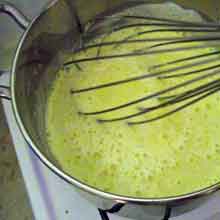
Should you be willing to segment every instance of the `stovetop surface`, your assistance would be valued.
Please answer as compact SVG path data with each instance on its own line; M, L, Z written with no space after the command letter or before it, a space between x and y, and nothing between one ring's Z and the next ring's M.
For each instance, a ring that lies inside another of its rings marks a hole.
M36 220L102 220L97 209L83 198L75 191L74 187L68 184L54 174L44 165L38 159L29 148L25 142L16 124L13 114L10 101L3 100L3 103L7 119L14 143L16 152L25 182ZM0 59L5 61L0 61L0 68L7 69L12 59L12 55L21 33L10 20L1 16L0 25L0 32L1 36L0 43L0 57L3 57L3 54L7 54L4 59ZM193 211L180 216L171 218L173 220L220 220L220 193L216 193L210 201ZM39 12L43 4L47 2L47 0L42 0L38 1L32 0L14 0L13 3L17 4L21 8L28 12L27 14L32 17L35 14ZM0 78L1 84L7 85L9 80L9 75ZM117 216L109 214L109 220L121 220L126 219ZM145 220L160 220L160 219L148 216ZM103 220L108 220L103 217Z

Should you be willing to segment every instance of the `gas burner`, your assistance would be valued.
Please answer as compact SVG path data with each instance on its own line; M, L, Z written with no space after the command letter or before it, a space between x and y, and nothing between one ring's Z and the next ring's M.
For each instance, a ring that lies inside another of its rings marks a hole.
M98 209L99 213L101 217L101 220L110 220L109 215L108 217L108 213L113 214L119 212L120 210L124 205L122 204L118 204L114 206L113 207L113 208L109 210L106 210ZM167 206L165 211L164 218L163 216L162 220L169 220L171 217L172 208Z

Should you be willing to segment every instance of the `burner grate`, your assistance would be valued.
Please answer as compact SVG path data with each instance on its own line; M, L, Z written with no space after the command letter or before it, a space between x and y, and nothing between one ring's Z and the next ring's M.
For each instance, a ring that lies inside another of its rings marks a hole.
M171 214L172 210L171 207L167 206L165 212L165 214L162 220L169 220L171 218Z
M109 219L108 213L112 214L115 213L119 212L124 205L125 204L116 204L116 205L111 208L112 209L106 210L98 209L100 216L101 216L101 220L110 220L110 217ZM165 211L164 218L163 216L162 220L169 220L171 217L172 208L167 206Z

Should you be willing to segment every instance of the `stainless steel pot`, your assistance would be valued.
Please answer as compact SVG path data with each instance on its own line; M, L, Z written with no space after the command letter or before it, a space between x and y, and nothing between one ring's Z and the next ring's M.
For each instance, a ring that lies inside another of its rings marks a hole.
M74 49L80 41L80 35L86 23L97 15L113 10L122 6L127 6L140 3L140 1L114 0L92 0L89 2L85 0L57 0L51 2L33 21L29 22L25 16L14 7L6 3L0 3L0 12L7 13L25 30L17 49L11 71L11 75L10 88L4 87L0 87L0 96L11 100L15 117L18 125L26 141L30 147L43 163L61 178L68 183L73 185L81 194L94 203L97 207L120 215L142 220L146 219L146 215L157 216L160 220L164 215L169 216L172 207L176 207L177 212L173 213L174 216L190 210L198 206L220 189L220 183L199 191L177 197L163 198L149 198L143 199L110 194L86 185L67 173L59 165L50 153L47 142L45 124L45 115L48 92L58 69L68 53ZM183 7L196 9L211 19L217 20L220 15L220 11L217 7L218 0L193 0L189 1L185 0L178 0L173 2L180 3ZM155 1L151 0L146 3L156 3L165 1Z

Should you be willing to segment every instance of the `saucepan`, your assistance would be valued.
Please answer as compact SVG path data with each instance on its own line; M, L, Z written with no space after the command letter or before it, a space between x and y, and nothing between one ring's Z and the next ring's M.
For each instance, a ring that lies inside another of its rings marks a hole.
M49 3L36 18L30 21L17 9L13 6L7 3L0 3L0 12L5 13L12 17L24 31L17 48L14 58L10 73L10 86L0 86L0 97L9 100L12 105L17 124L27 143L32 150L45 165L60 178L64 179L64 184L70 184L80 193L100 209L123 216L141 220L146 219L148 215L153 216L157 219L167 219L170 215L174 216L193 209L200 205L215 194L220 188L219 184L208 187L199 191L180 196L163 198L136 198L108 193L92 187L80 181L63 170L53 157L49 149L45 125L45 116L49 91L56 76L56 72L62 64L68 53L72 52L80 42L80 37L84 30L86 24L94 17L111 11L121 7L128 7L135 4L159 3L165 1L141 1L115 0L57 0ZM197 10L211 19L217 20L220 12L217 7L219 1L211 0L179 0L170 2L177 3L183 7ZM1 71L0 74L7 74ZM175 211L171 212L174 207Z

